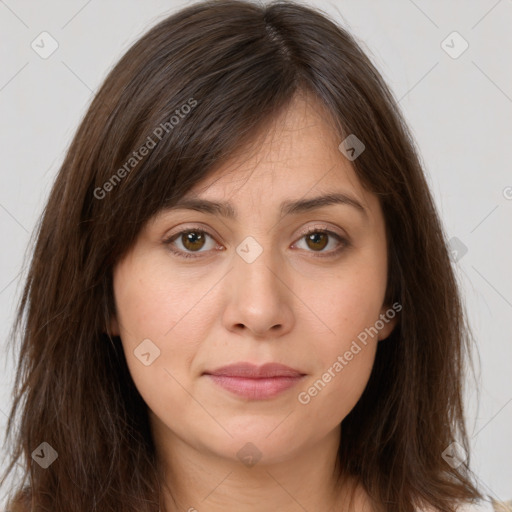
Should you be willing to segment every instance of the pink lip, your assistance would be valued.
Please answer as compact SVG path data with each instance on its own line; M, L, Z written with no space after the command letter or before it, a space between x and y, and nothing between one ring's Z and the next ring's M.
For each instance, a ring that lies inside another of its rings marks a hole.
M203 372L217 384L229 391L243 397L255 400L259 400L273 397L297 384L305 374L287 366L275 363L268 363L261 366L257 366L250 363L237 363L214 370Z

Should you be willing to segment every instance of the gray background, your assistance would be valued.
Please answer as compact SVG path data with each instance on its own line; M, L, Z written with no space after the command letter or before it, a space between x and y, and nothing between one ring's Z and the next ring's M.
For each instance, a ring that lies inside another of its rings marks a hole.
M480 357L477 384L469 378L466 392L467 418L473 451L472 466L488 494L503 500L512 499L512 346L511 339L512 291L511 259L512 249L512 183L511 160L512 130L512 0L452 1L395 0L386 2L358 0L332 2L316 0L308 2L333 15L357 37L391 87L411 127L418 144L428 178L449 237L454 245L454 264L461 282ZM132 42L158 21L189 2L156 0L146 1L125 0L55 1L0 0L0 110L1 172L0 215L2 247L0 254L0 346L4 368L0 377L0 424L2 434L9 407L14 361L4 348L24 274L23 262L31 234L71 138L103 78ZM49 50L51 41L39 35L46 30L59 45L56 51L44 60L31 46L32 42ZM456 30L470 47L459 55L464 43L451 34ZM481 402L477 408L477 391Z

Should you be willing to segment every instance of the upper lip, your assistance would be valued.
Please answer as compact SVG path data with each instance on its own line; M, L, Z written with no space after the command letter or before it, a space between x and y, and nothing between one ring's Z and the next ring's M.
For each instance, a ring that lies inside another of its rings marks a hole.
M251 378L293 377L299 377L305 374L297 370L282 364L276 363L267 363L259 366L248 362L239 362L208 371L203 372L206 374L220 376Z

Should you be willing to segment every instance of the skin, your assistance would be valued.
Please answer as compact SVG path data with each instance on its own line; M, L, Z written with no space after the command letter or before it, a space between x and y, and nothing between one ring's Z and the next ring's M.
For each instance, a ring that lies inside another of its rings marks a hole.
M151 426L166 485L173 489L174 500L167 489L165 496L167 509L194 512L279 510L285 512L308 510L372 510L367 497L355 481L344 480L337 486L333 478L341 432L340 424L359 399L369 379L378 341L388 337L396 321L390 320L307 405L299 402L297 394L311 387L366 328L373 326L391 305L384 304L387 275L385 223L378 199L361 186L350 162L338 151L339 142L316 99L298 95L249 150L234 156L192 189L188 195L216 201L230 201L237 214L235 220L192 210L161 211L140 232L135 244L114 269L116 315L111 326L112 333L120 335L131 375L149 410ZM270 399L254 400L232 395L202 373L238 361L283 363L307 374L298 385ZM309 212L279 216L281 201L304 199L331 192L341 192L359 201L367 214L348 204L327 205ZM160 349L160 355L147 367L133 354L143 339L149 339ZM237 246L249 235L262 247L262 253L250 264L236 253ZM350 242L346 246L330 235L316 244L307 241L304 231L310 227L330 230ZM178 236L171 245L163 242L181 230L202 228L210 234L203 241L187 244L186 236ZM247 466L236 455L249 442L262 455L255 465ZM200 255L196 258L180 258L169 249ZM350 486L356 486L355 502L349 505L347 495Z

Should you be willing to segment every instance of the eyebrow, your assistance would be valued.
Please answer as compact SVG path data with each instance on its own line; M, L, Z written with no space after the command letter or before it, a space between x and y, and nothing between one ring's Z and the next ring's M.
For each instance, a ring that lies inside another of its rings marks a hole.
M331 193L325 195L317 196L312 198L293 201L288 200L281 203L280 211L281 215L299 214L307 212L330 205L335 205L337 204L350 206L356 209L366 218L368 213L361 203L354 198L342 193ZM236 219L236 211L231 203L227 202L219 202L190 197L185 197L180 199L177 203L166 209L172 211L178 209L189 209L210 214L217 215L230 219Z

